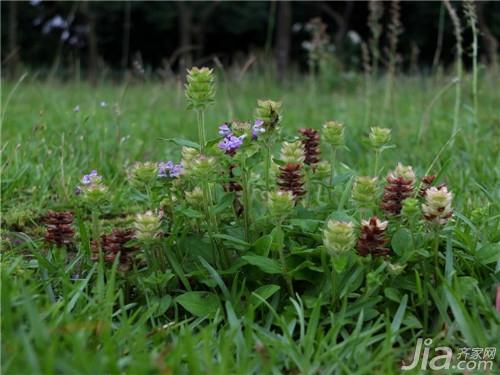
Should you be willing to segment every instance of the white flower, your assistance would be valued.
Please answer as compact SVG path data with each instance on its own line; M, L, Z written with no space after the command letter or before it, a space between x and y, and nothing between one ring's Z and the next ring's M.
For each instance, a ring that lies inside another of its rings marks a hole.
M453 211L451 206L453 195L451 192L449 192L446 186L439 187L441 188L432 187L426 190L425 202L422 206L422 210L425 218L429 221L442 225L448 221L452 215Z

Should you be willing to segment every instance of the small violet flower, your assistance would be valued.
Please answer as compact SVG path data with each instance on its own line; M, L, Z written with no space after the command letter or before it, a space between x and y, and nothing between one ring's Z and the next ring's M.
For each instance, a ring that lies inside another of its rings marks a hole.
M93 183L99 182L101 178L101 176L99 176L97 170L93 170L88 174L83 176L81 180L81 183L84 185L89 185Z
M228 125L224 123L220 126L219 127L219 135L226 137L232 135L232 133Z
M219 148L227 153L233 153L238 149L240 148L243 143L244 136L237 137L231 134L227 136L218 144Z
M265 128L263 127L264 123L264 121L260 119L256 119L252 127L252 135L253 139L257 139L258 135L265 132Z
M182 164L175 164L171 161L166 161L168 162L159 162L158 165L158 177L171 177L175 178L179 176L182 172L183 168Z

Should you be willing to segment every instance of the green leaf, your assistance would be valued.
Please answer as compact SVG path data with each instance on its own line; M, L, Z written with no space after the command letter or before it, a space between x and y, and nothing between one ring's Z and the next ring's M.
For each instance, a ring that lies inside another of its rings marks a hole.
M235 194L231 192L232 193L227 193L223 195L219 201L217 206L214 208L213 213L215 214L219 214L225 210L233 204Z
M392 335L391 342L392 342L396 339L397 335L396 334L399 330L404 317L407 305L408 299L408 295L404 295L397 310L393 320L391 324L391 330L393 337Z
M210 316L214 314L219 307L219 301L217 297L214 293L197 291L195 292L187 292L175 298L176 302L178 303L185 309L192 314L199 317Z
M412 243L411 232L405 228L401 228L395 232L392 238L391 243L392 248L397 255L402 256L408 252L412 249Z
M192 141L183 138L177 137L173 137L175 138L167 138L169 139L163 138L159 138L162 140L164 140L175 144L180 146L184 146L194 148L198 150L200 149L200 145Z
M256 254L267 257L269 254L273 240L273 236L268 234L261 237L254 242L253 247L254 250Z
M258 306L264 301L262 300L266 300L276 293L280 288L280 286L272 284L268 284L270 285L265 285L260 287L252 293L252 295L250 298L251 302L255 308L256 307ZM257 296L261 297L260 300Z
M494 263L500 260L500 243L495 243L497 244L489 244L481 248L476 252L476 256L479 262L484 265L491 264L489 263Z
M250 264L256 266L264 272L271 274L282 274L282 268L280 263L275 260L261 256L255 255L248 255L241 257L245 260Z

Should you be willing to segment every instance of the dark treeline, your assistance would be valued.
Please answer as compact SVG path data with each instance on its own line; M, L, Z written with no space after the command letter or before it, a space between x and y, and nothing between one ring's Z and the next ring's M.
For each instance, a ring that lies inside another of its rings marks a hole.
M340 66L346 69L357 69L361 67L361 44L370 40L372 30L368 24L370 2L345 1L341 2L318 1L314 2L234 2L216 1L194 2L112 2L100 1L50 2L46 1L14 2L2 1L2 64L6 71L15 74L21 65L29 68L55 71L74 70L86 71L93 78L102 67L117 72L133 68L151 71L177 72L193 64L212 64L215 58L225 66L236 64L244 65L252 55L274 57L279 73L292 66L305 70L311 57L311 44L318 42L318 35L311 32L311 19L319 18L326 28L321 31L319 37ZM398 7L402 27L397 46L400 67L407 70L415 63L421 68L430 67L438 57L440 63L447 64L453 61L454 41L453 26L442 3L437 2L401 2ZM476 2L479 29L481 33L480 48L481 58L486 62L495 62L500 32L500 2ZM391 19L391 2L378 2L379 22L382 28L379 42L381 53L387 49ZM464 47L470 40L469 32L463 20ZM464 16L461 2L452 2L458 14ZM441 44L441 52L436 57L436 48Z

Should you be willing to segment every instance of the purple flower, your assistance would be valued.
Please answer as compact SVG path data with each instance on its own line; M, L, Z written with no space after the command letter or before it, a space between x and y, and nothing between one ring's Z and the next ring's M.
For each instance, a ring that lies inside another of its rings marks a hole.
M219 135L226 137L232 135L231 129L230 129L228 125L224 123L220 126L219 127Z
M230 153L234 152L241 147L244 137L245 136L237 137L231 134L227 136L218 144L218 145L220 149L228 153Z
M89 185L95 182L99 182L99 181L101 178L98 174L97 170L92 170L91 173L88 174L83 176L81 180L81 183L84 185Z
M264 123L264 121L260 119L256 119L253 126L252 127L252 133L253 139L256 139L259 135L260 134L265 132L265 128L263 127Z
M173 178L177 177L182 173L183 169L183 168L182 164L175 164L171 161L166 161L168 162L159 162L158 165L158 177L173 177Z

